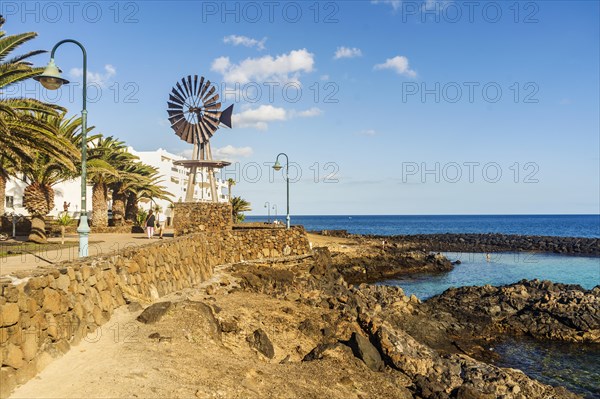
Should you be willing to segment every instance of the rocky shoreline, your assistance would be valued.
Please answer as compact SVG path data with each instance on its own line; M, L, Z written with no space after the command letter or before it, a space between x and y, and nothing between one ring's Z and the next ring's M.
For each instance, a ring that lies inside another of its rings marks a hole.
M451 234L399 235L394 236L352 235L343 230L322 231L323 234L336 237L344 237L363 238L402 244L416 250L439 252L443 251L462 252L520 252L525 251L554 253L559 254L600 256L600 239L595 238L540 236L509 235L492 233L488 234Z
M335 266L328 249L318 247L312 260L291 267L271 264L267 268L260 265L235 265L233 274L239 281L242 289L314 307L332 310L336 316L323 327L309 327L310 321L298 328L315 333L321 342L304 355L302 361L314 361L340 356L339 352L349 347L374 373L386 372L405 382L402 397L427 398L572 398L578 397L563 388L544 385L513 369L502 369L477 359L481 355L475 342L490 336L498 330L485 328L487 319L469 307L461 314L455 310L452 293L447 294L447 305L438 309L437 304L444 300L422 303L415 297L406 297L398 287L348 284ZM598 290L557 297L561 306L549 307L547 313L559 320L571 309L577 308L583 297L590 306L581 306L577 317L571 318L582 322L574 334L566 334L564 329L573 327L566 321L561 324L547 324L547 328L556 331L556 337L576 337L581 331L587 339L597 340L597 324L588 321L597 318ZM535 299L543 292L549 295L562 287L538 282L520 282L521 286L528 284L536 291ZM545 325L543 317L532 312L526 316L535 325ZM496 293L490 292L490 298L506 299ZM519 292L521 287L510 287L504 291Z
M56 367L55 373L69 376L69 391L81 397L133 397L263 398L268 397L305 398L493 399L568 399L581 397L563 387L554 387L538 381L515 369L498 367L492 364L494 353L488 349L499 335L526 335L541 340L599 343L600 337L600 286L591 290L543 281L523 281L503 287L466 287L449 290L424 302L413 296L406 296L401 288L366 283L400 273L447 271L453 267L445 257L415 249L408 244L362 237L323 242L321 236L308 236L314 248L309 254L237 262L217 267L211 279L196 287L178 291L149 306L130 298L128 306L119 309L128 336L108 347L96 350L100 357L82 360L86 350L68 352L88 367L74 379L66 363ZM51 396L41 377L21 387L30 389L30 397ZM110 342L115 332L113 324L106 331ZM103 376L103 385L93 384L98 374Z

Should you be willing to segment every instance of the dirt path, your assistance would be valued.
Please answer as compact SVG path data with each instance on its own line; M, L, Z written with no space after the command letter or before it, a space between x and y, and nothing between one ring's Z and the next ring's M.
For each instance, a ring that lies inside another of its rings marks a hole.
M234 284L226 269L220 268L211 281L202 284L216 290L215 295L208 295L205 287L173 294L164 298L177 302L157 324L145 325L134 320L140 312L131 312L125 307L120 308L99 333L89 337L62 357L53 362L35 378L17 389L10 398L275 398L330 398L334 399L365 398L407 398L406 381L399 380L397 374L372 372L343 345L331 351L318 361L302 362L303 357L319 343L322 329L327 327L334 311L301 304L297 302L239 290L229 291ZM258 328L264 331L274 346L272 359L263 355L249 345L248 340Z

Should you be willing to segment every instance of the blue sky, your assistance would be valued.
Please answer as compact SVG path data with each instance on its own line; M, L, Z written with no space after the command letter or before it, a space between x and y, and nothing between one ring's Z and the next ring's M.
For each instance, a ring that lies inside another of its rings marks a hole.
M190 146L177 138L168 125L166 107L169 91L178 79L191 74L203 75L227 91L225 105L235 103L234 129L221 128L211 141L217 157L240 162L223 174L238 181L233 192L253 202L253 214L265 214L265 201L285 208L285 185L282 173L273 175L269 168L278 152L286 152L294 164L291 168L291 214L447 214L596 213L600 212L599 39L599 2L593 1L475 2L431 1L265 2L126 2L38 2L2 1L0 11L7 19L4 29L10 33L35 30L40 35L26 49L48 49L65 37L80 40L88 48L90 81L89 121L102 133L119 137L138 150L166 149L175 153L190 153ZM60 47L55 60L72 82L80 82L81 55L73 45ZM63 88L57 101L76 114L80 109L80 85ZM51 100L54 96L30 82L9 92ZM41 55L35 61L45 65L49 56Z

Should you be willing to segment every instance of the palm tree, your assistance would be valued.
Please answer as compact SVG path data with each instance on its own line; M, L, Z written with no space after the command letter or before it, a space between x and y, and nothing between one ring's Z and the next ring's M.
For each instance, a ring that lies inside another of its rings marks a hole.
M230 203L232 199L232 185L233 187L236 183L236 182L233 178L229 178L227 181L228 187L228 195Z
M92 142L88 152L89 156L88 167L88 179L92 184L92 225L98 227L104 227L108 226L108 193L109 185L119 180L119 168L137 158L127 151L127 147L125 143L110 136L108 137L101 137Z
M232 209L232 213L233 221L236 223L242 222L245 218L245 215L241 212L251 211L250 203L247 201L240 197L233 197L231 201Z
M109 186L112 191L113 207L113 220L116 225L123 225L126 219L133 221L135 213L132 207L134 202L137 207L137 190L144 186L153 183L149 177L157 173L155 168L140 162L131 162L119 168L119 175L117 180ZM126 217L126 204L129 196L133 202L130 206L129 217ZM133 196L135 196L135 201L133 201Z
M4 214L4 202L6 183L8 177L14 174L19 163L33 161L32 150L44 152L63 159L69 157L69 149L65 149L64 144L57 139L55 132L50 129L32 113L34 112L57 115L58 110L65 111L61 107L49 105L33 99L21 98L0 98L0 147L3 151L0 155L0 214ZM12 58L7 58L13 50L35 38L37 34L33 32L7 36L1 29L5 22L4 18L0 15L0 93L5 91L8 87L40 74L44 68L35 68L26 60L45 51L39 50L32 51Z
M138 214L138 203L141 198L154 199L162 199L172 202L172 195L164 186L160 185L162 176L159 174L158 169L152 166L139 162L131 166L127 173L126 178L121 181L123 185L116 191L119 200L125 200L125 219L130 221L135 222ZM113 202L113 214L115 213ZM113 187L113 197L115 192ZM121 202L118 206L121 207Z
M30 241L41 243L46 242L45 225L45 217L54 207L54 193L53 186L65 180L73 178L77 173L76 163L80 157L80 153L77 147L65 137L74 129L73 119L64 120L64 115L56 116L38 113L36 116L40 122L46 125L47 129L54 131L58 138L64 145L64 151L71 153L69 158L57 158L45 152L39 151L30 152L31 161L22 163L19 168L23 174L28 185L24 190L23 205L28 211L32 219L32 227L29 237Z

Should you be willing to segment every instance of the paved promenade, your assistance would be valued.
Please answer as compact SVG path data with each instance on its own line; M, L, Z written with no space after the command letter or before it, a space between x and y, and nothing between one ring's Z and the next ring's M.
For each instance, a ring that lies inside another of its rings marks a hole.
M23 254L11 256L0 256L0 276L5 275L21 270L27 270L60 262L70 260L74 260L78 258L78 245L73 247L56 249L43 249L40 251L31 251L33 254ZM144 233L114 234L96 234L92 233L89 237L89 256L93 256L106 255L122 249L144 245L161 240L156 236L150 241ZM78 241L78 234L66 234L65 241ZM172 239L172 230L167 229L163 235L165 240ZM60 243L61 238L49 238L48 242L56 242ZM5 248L2 248L3 243L0 241L0 252ZM10 249L17 251L19 246Z

